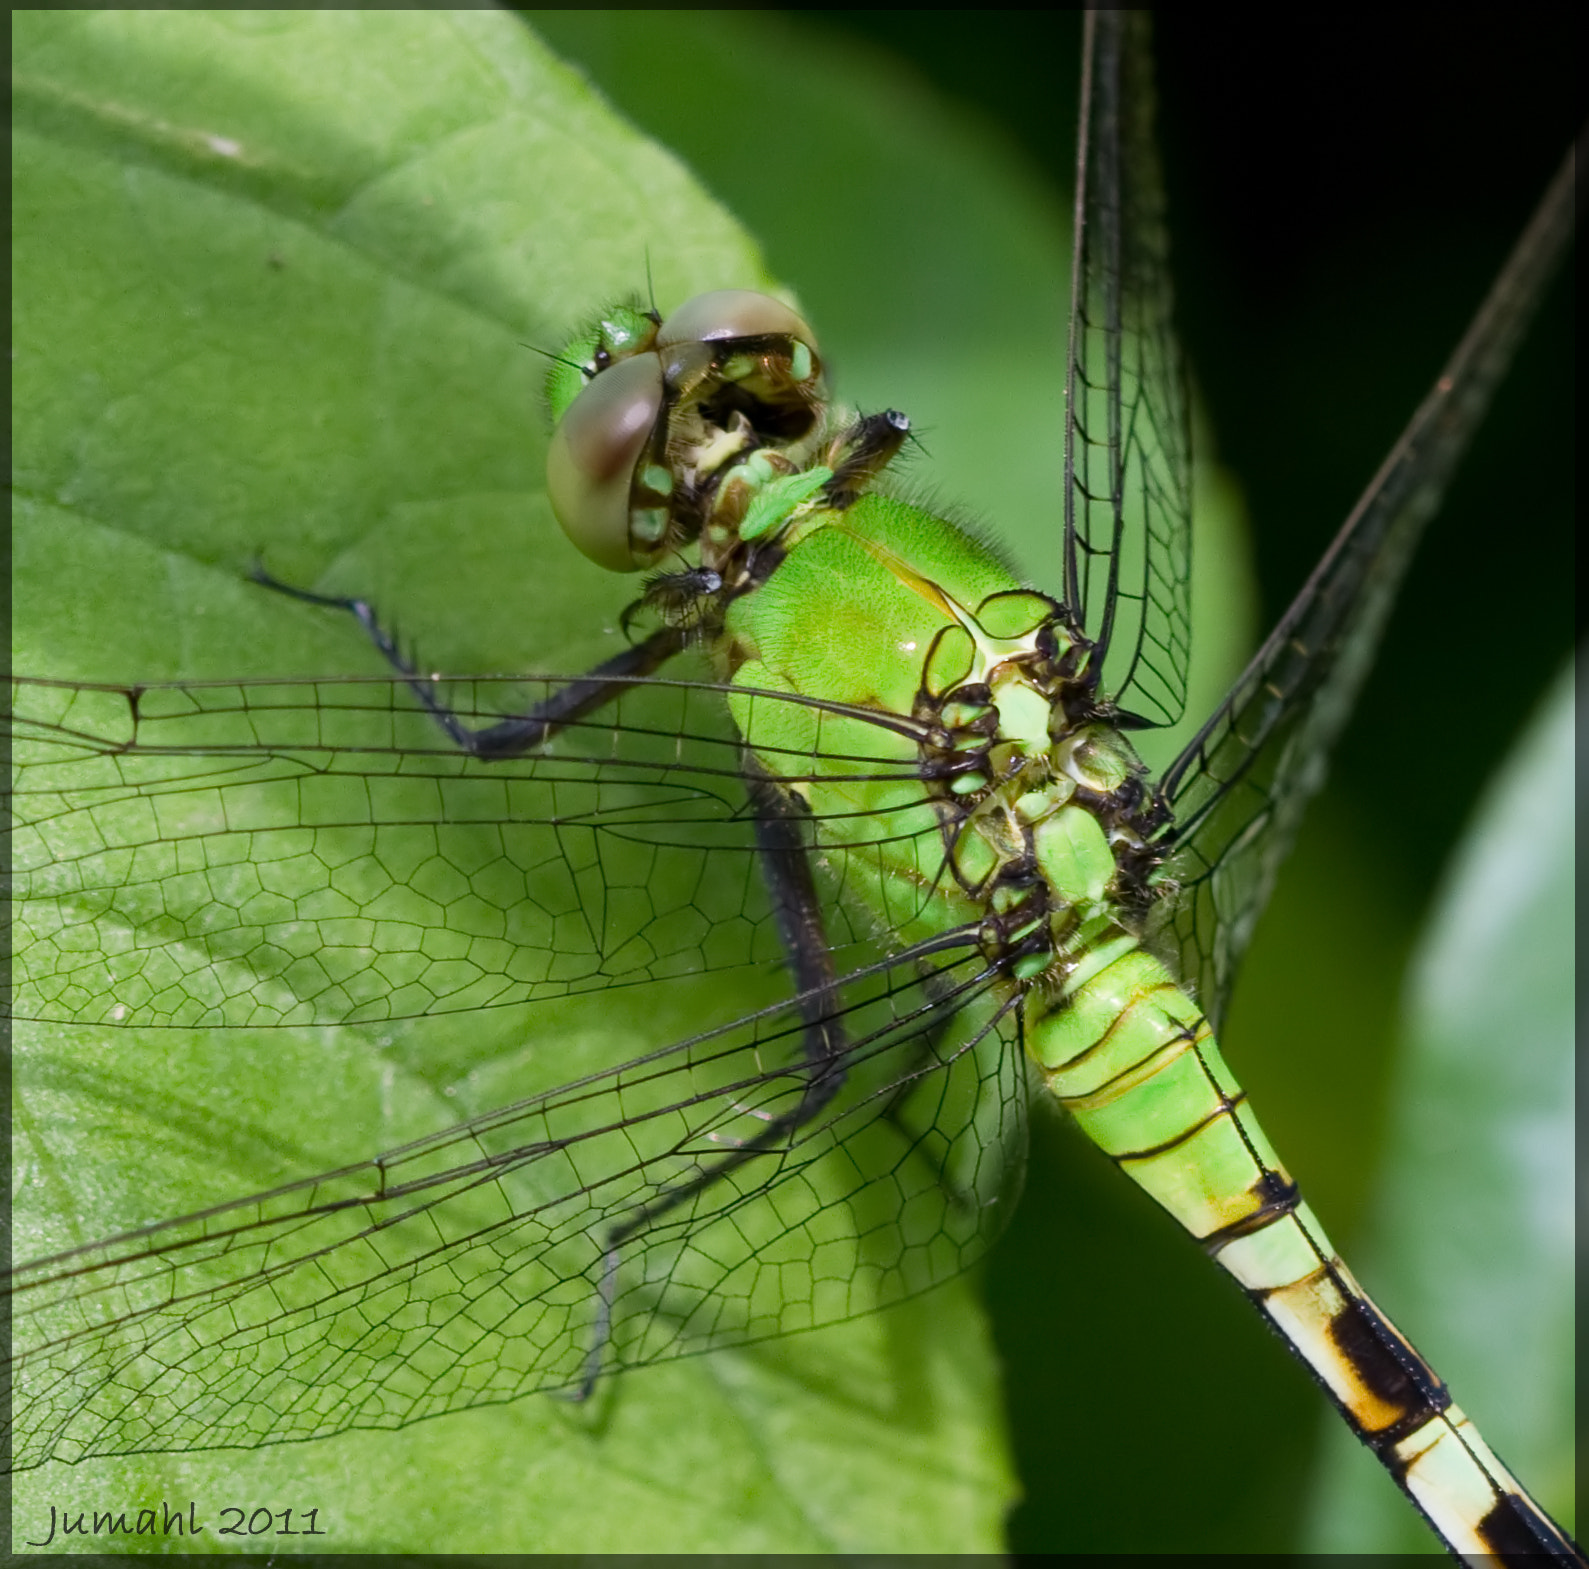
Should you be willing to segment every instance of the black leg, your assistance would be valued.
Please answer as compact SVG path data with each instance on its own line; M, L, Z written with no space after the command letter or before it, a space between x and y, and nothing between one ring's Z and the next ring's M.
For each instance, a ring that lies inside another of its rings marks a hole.
M298 600L353 614L388 663L403 677L420 703L461 750L484 761L519 756L543 744L560 729L608 703L636 678L651 674L685 646L686 635L682 630L665 626L571 682L528 713L477 730L469 728L439 697L436 684L422 676L402 653L392 635L379 623L372 605L364 599L324 595L285 584L256 564L249 574L253 581Z
M759 858L772 900L774 917L798 994L806 1081L797 1104L769 1121L759 1133L698 1174L638 1208L609 1229L604 1240L597 1317L581 1383L569 1398L584 1400L592 1393L599 1374L602 1353L610 1336L613 1301L623 1245L665 1215L757 1157L781 1147L832 1100L844 1083L847 1039L839 1018L838 989L798 809L759 766L747 758L744 772L755 824Z

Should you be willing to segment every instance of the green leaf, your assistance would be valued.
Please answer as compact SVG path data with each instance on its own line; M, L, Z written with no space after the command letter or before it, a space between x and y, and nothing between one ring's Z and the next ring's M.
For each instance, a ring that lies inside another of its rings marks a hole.
M381 672L352 623L257 588L242 576L257 552L283 580L371 597L418 635L426 660L451 671L583 668L622 646L616 616L635 590L573 557L544 505L540 357L605 302L651 280L667 302L713 287L770 285L754 246L670 156L634 132L505 14L463 13L31 13L16 27L17 668L62 677L111 680ZM22 1543L47 1535L51 1508L122 1511L194 1502L209 1547L405 1550L808 1550L994 1546L1009 1486L991 1352L969 1284L960 1281L926 1302L823 1332L611 1381L586 1409L546 1398L306 1445L46 1466L19 1479L14 1518ZM523 1093L529 1048L504 1019L426 1029L142 1031L35 1026L20 1041L16 1083L17 1257L29 1257L359 1158ZM219 1538L223 1509L276 1510L270 1535ZM300 1530L310 1509L325 1538L275 1536L286 1508ZM184 1546L148 1535L116 1546Z

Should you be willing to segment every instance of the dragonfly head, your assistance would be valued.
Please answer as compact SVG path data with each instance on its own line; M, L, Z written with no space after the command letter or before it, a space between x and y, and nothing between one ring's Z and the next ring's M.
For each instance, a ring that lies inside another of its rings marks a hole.
M548 497L561 526L581 552L610 571L642 571L698 537L727 475L758 452L778 455L782 471L803 466L822 431L826 409L821 360L814 333L790 307L770 296L746 290L721 290L695 297L665 318L629 305L608 310L558 357L548 378L547 395L556 425L548 455Z

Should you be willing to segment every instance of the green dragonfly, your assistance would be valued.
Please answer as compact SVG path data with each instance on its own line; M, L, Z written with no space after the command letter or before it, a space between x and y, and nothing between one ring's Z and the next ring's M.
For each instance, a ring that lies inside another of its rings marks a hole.
M577 1346L577 1348L582 1354L578 1360L578 1366L583 1367L583 1358L588 1358L594 1345L595 1350L602 1350L602 1341L605 1338L600 1335L596 1335L596 1337L592 1338L582 1346ZM620 1343L620 1339L617 1331L612 1331L612 1348L616 1348ZM623 1275L621 1275L621 1270L624 1267L620 1260L620 1265L617 1266L620 1271L620 1273L612 1280L619 1281L623 1280ZM659 884L648 884L648 889L655 893L659 888ZM133 1005L137 1006L140 1001L145 1001L149 999L145 997L141 998L136 998L133 1001ZM941 1003L933 1009L940 1014L944 1013ZM111 1017L111 1019L106 1019L106 1024L116 1024L117 1021ZM289 986L297 986L300 981L288 981ZM965 1176L961 1176L960 1180L961 1186L965 1186L966 1182ZM276 715L283 723L284 721L284 714ZM752 1168L753 1162L745 1167L746 1172ZM417 729L412 731L415 736L422 732ZM124 825L124 831L130 831L130 828ZM634 1091L634 1094L640 1094L640 1091ZM302 744L308 744L308 742L302 742ZM612 1289L618 1289L614 1285ZM348 690L348 688L343 688L343 690ZM841 952L845 950L841 947ZM739 1137L744 1137L744 1135L739 1135ZM288 265L292 265L290 261Z

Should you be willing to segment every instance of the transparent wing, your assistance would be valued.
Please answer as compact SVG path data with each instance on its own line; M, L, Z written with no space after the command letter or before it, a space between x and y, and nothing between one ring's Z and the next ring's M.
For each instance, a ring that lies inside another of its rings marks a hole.
M701 970L778 961L776 934L744 885L754 841L738 776L738 745L716 693L683 686L626 692L611 723L578 725L536 756L485 765L458 754L391 680L188 685L126 689L19 681L15 688L15 1010L18 1017L122 1025L262 1027L353 1023L513 1005ZM551 682L479 683L451 695L471 716L552 690ZM702 880L707 856L742 859L738 883Z
M1088 11L1085 26L1067 387L1065 538L1065 596L1087 634L1097 642L1101 690L1127 712L1154 726L1174 723L1185 707L1190 649L1190 444L1184 369L1172 327L1164 196L1153 132L1153 92L1147 18L1140 12Z
M1182 978L1194 984L1217 1028L1240 960L1307 802L1323 780L1327 755L1351 709L1410 557L1510 361L1519 338L1572 233L1581 139L1555 178L1455 352L1293 603L1224 700L1162 778L1161 787L1173 810L1174 824L1163 838L1181 893L1166 905L1157 936L1179 952Z
M14 688L24 1006L34 1015L123 1028L176 1019L209 1043L215 1074L228 1074L229 1024L308 1022L354 1031L417 1013L466 1035L498 1008L530 1023L546 1090L385 1154L85 1246L72 1246L11 1273L16 1466L100 1454L297 1440L580 1384L589 1375L856 1315L954 1274L986 1246L1009 1212L1024 1149L1024 1068L1008 997L965 932L943 931L889 956L847 899L846 879L867 876L865 846L817 873L841 979L819 1006L844 1048L820 1070L838 1085L813 1116L793 1117L816 1073L807 1053L813 998L793 996L757 867L738 755L717 691L684 683L647 683L533 757L486 765L437 746L395 682L212 684L136 689L19 681ZM621 1063L578 1073L566 1003L593 991L653 1043ZM870 824L878 841L919 836L923 856L943 853L929 813ZM485 720L510 708L505 682L457 688L465 712ZM883 748L856 771L894 768ZM681 1015L702 1027L670 1035Z
M395 679L175 684L130 688L21 679L13 684L14 1013L18 1018L124 1026L293 1026L360 1023L519 1005L629 985L783 964L754 864L755 826L740 773L740 744L717 688L685 682L634 681L615 702L529 756L484 762L455 751ZM454 683L448 695L466 721L484 726L557 690L561 677ZM918 808L870 825L875 842L914 837L932 854L931 810ZM807 728L820 748L824 726L845 720L877 733L880 715L813 703ZM894 754L851 758L851 772L911 781L920 776ZM786 758L787 779L801 779L809 760ZM830 935L841 948L858 940L842 928Z

